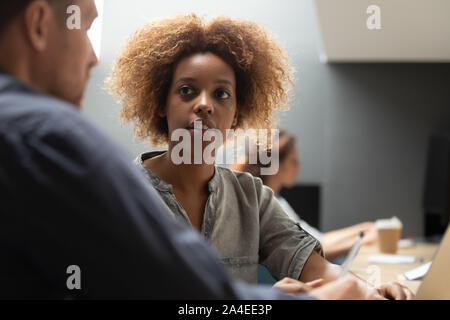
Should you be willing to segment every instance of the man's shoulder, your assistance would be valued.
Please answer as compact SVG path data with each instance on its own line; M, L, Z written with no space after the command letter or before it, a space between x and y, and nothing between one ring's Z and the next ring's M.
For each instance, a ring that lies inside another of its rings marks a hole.
M28 150L39 148L46 146L59 151L75 152L94 155L105 149L117 150L117 146L104 134L72 105L61 100L35 91L24 86L17 82L11 81L12 85L0 87L0 135L13 144L19 143Z
M99 132L92 123L77 110L76 107L60 99L33 90L13 79L4 75L0 75L0 122L5 131L10 130L23 134L36 133L43 134L59 132L66 133L70 131L90 132L94 131L98 134Z
M0 120L3 125L8 125L21 126L31 128L44 122L52 122L57 128L62 123L56 119L60 118L63 122L67 119L71 121L77 121L80 117L79 112L71 105L59 99L27 89L26 87L15 86L9 89L7 88L0 91Z

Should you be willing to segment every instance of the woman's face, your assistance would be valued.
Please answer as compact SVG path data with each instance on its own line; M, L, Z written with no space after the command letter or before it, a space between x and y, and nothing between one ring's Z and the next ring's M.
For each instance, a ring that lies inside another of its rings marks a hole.
M177 129L189 129L193 135L193 122L199 120L210 129L218 129L222 134L224 141L226 137L226 130L237 124L237 117L236 81L233 69L219 57L211 53L206 53L197 53L186 57L179 61L175 68L171 85L168 94L166 107L164 113L167 119L169 135L171 137L172 132Z
M297 149L294 147L289 153L280 165L279 170L280 177L282 180L282 185L285 187L291 187L295 185L297 175L300 169L300 165L297 156Z

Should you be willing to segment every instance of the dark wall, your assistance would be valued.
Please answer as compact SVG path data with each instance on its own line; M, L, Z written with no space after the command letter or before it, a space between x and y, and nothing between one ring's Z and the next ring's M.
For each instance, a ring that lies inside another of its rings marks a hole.
M330 229L360 221L397 215L404 223L405 234L418 235L423 234L423 211L422 206L428 141L432 133L443 128L450 128L450 64L329 64L327 87L327 103L325 120L324 169L324 210L323 228Z

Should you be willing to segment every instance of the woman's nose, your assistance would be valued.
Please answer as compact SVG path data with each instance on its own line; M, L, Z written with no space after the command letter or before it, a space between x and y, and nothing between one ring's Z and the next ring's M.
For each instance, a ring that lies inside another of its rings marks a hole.
M199 96L199 99L194 108L194 112L197 113L203 113L212 114L214 110L211 99L209 99L208 95L206 92L202 92Z

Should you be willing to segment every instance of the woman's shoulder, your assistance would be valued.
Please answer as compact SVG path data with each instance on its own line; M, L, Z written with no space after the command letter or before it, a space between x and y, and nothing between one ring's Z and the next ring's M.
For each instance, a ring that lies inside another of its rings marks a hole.
M217 169L223 178L229 180L234 180L240 182L238 183L253 184L258 184L262 183L261 179L257 177L255 177L251 174L247 172L244 172L236 171L226 167L216 166Z
M261 190L264 186L261 179L250 174L251 173L235 171L225 167L216 166L217 169L223 181L225 186L232 186L240 192L246 194L256 194L258 197L261 192Z
M162 191L170 191L172 187L168 184L159 178L153 171L148 168L144 162L149 159L159 156L165 153L167 151L153 151L149 152L146 152L139 155L135 158L133 162L137 166L147 179L157 190Z

